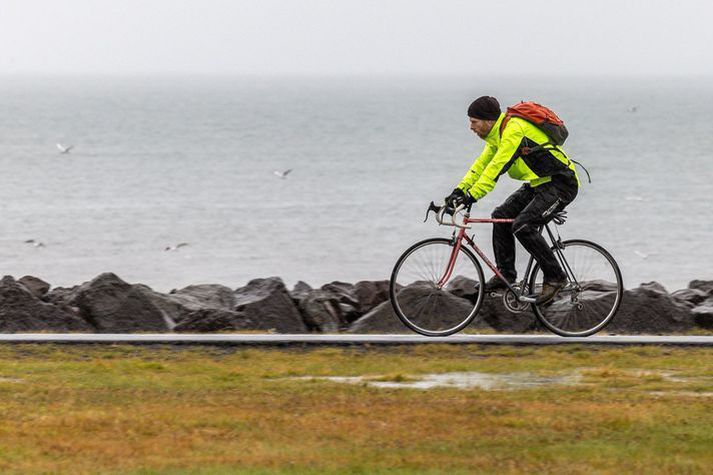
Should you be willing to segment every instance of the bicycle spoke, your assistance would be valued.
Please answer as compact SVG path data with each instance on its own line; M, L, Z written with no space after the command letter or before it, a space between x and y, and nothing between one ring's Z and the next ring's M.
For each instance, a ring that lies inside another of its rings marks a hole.
M447 282L441 282L448 272L453 249L452 241L445 239L434 239L418 243L404 253L395 266L391 281L392 291L392 304L397 315L408 327L422 334L431 336L451 334L465 327L474 318L483 296L479 291L476 303L449 293L450 284L467 278L464 282L472 282L475 294L475 285L482 285L482 270L472 254L462 248L458 253Z
M547 328L563 336L585 336L598 331L611 320L619 306L623 289L620 272L613 258L598 245L585 241L570 241L565 243L565 248L561 250L570 283L561 291L553 302L533 307L537 316ZM542 275L540 269L535 267L530 283L538 292L542 283Z

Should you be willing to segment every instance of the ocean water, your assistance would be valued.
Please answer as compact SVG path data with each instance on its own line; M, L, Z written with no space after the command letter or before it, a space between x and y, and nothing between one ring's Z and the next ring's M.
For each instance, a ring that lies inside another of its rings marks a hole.
M480 94L494 94L504 104L533 99L553 107L566 121L571 133L565 150L589 169L593 183L584 183L561 235L595 240L610 250L621 266L627 288L655 279L674 291L695 278L713 279L711 184L713 180L713 82L704 80L566 79L526 78L284 78L280 79L159 77L153 78L96 78L3 78L0 82L0 263L2 275L36 275L57 286L76 285L108 270L131 282L141 282L161 291L199 283L220 283L237 288L253 278L278 275L290 286L301 279L315 286L334 280L388 279L395 260L408 245L424 237L450 235L450 229L422 222L428 202L441 200L455 186L482 148L482 142L468 130L465 107ZM495 190L477 205L476 214L486 216L520 184L503 176ZM475 229L477 241L492 256L489 225ZM56 142L76 145L69 154L58 154ZM293 169L286 179L276 177L273 170ZM164 248L184 242L189 244L173 252Z

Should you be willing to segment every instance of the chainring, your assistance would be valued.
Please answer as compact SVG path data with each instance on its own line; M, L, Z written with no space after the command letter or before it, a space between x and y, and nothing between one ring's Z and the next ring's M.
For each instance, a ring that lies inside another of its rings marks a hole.
M503 303L507 310L511 312L516 314L525 312L530 308L530 304L525 302L520 302L516 294L509 289L503 294ZM520 291L521 286L518 284L512 286L518 293L522 293Z

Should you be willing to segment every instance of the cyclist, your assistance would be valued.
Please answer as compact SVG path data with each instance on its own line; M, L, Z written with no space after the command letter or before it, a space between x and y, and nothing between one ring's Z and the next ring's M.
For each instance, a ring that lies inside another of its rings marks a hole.
M493 211L492 218L514 219L513 223L493 224L493 245L497 268L508 282L515 283L517 276L515 266L515 236L537 261L543 272L543 286L536 303L545 303L553 299L566 283L566 276L549 246L540 232L539 227L549 221L555 213L564 209L578 194L579 180L573 163L559 147L551 145L547 135L532 123L518 117L510 117L501 132L501 125L506 116L501 111L499 103L494 97L482 96L471 103L467 112L470 122L470 129L486 142L484 149L458 185L446 199L446 203L453 208L461 204L469 205L481 199L494 188L499 177L506 172L511 178L527 182ZM494 275L485 285L486 292L507 288L504 282Z

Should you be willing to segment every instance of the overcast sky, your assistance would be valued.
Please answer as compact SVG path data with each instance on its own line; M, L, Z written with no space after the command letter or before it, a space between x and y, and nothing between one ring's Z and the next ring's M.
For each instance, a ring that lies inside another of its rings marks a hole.
M713 1L673 0L536 1L508 0L468 1L388 0L0 0L0 74L133 74L176 73L281 75L286 74L329 75L448 75L471 74L496 75L529 74L676 75L693 76L713 74Z

